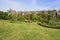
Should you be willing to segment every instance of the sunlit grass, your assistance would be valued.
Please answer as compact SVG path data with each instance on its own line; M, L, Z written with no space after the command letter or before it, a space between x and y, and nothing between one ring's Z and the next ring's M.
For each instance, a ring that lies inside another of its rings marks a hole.
M38 23L35 22L30 23L26 22L22 22L10 23L10 21L6 20L8 21L4 20L0 20L0 40L60 40L60 30L58 29L54 29L42 27L36 24Z

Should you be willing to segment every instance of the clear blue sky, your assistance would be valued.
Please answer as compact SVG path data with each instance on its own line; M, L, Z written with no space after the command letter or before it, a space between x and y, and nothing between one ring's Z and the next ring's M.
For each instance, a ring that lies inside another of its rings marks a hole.
M59 9L60 7L60 0L0 0L0 10L4 10L5 11L11 8L18 11L24 10L22 11L30 10L28 11L32 10L30 11L34 10L34 11L38 10L42 10L55 9Z

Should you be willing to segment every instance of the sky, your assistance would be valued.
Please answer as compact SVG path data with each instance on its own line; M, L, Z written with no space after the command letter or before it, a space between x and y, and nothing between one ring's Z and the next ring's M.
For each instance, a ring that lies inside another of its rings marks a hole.
M59 9L60 7L60 0L0 0L0 10L1 10L5 11L10 9L10 8L17 11L31 11L44 10L57 9Z

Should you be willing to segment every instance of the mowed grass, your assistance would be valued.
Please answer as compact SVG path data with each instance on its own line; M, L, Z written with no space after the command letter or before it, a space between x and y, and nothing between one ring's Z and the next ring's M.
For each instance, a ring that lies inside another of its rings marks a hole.
M37 23L35 22L30 23L26 22L22 22L10 23L10 21L6 20L0 20L0 40L60 40L60 29L55 29L47 28L37 25Z

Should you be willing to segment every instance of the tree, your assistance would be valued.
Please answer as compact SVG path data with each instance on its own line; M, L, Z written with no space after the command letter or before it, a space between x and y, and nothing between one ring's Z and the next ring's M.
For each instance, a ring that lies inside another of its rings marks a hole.
M2 19L7 20L8 18L8 13L6 12L0 11L0 19Z
M25 20L30 20L30 14L27 12L25 12L24 16Z
M18 13L16 12L12 14L12 17L11 22L16 22L18 19Z
M4 12L2 16L4 17L1 18L7 20L8 18L8 13L6 12Z

